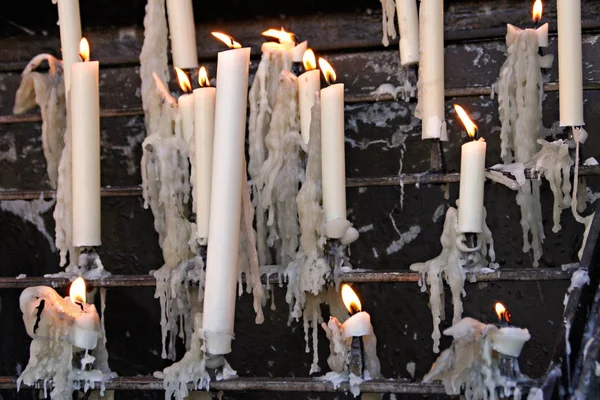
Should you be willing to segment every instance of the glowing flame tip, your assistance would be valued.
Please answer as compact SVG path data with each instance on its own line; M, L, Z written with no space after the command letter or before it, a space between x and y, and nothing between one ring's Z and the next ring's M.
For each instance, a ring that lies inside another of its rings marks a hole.
M295 36L293 33L285 31L283 27L279 30L271 28L266 31L262 32L262 35L268 37L274 38L278 40L280 44L289 43L295 43Z
M232 37L226 34L218 32L211 32L212 35L223 42L231 49L241 48L242 47L240 43L236 42Z
M79 50L79 54L82 60L85 61L89 61L90 55L90 48L89 43L85 37L83 37L80 42Z
M510 322L510 314L506 308L502 303L498 302L495 305L495 310L499 320L502 322L506 322L506 323Z
M465 110L459 105L455 104L454 107L455 110L462 122L466 129L469 136L474 139L477 135L477 131L478 129L476 125L475 125L469 117Z
M319 58L318 63L321 70L324 76L326 81L330 84L334 83L336 79L336 74L332 66L324 59L323 58Z
M314 53L312 49L308 48L304 53L302 59L305 70L307 71L316 69L317 65L316 58Z
M189 79L187 75L184 71L177 67L175 67L179 84L182 90L187 93L191 91L192 87Z
M78 302L85 303L86 301L86 285L84 280L82 277L78 277L70 286L69 294L70 300L74 303Z
M532 17L534 22L537 22L541 20L542 16L543 9L543 5L541 0L536 0L534 3L532 13Z
M343 284L341 290L341 294L343 302L346 307L351 314L353 314L362 310L362 308L360 300L352 288L347 284Z

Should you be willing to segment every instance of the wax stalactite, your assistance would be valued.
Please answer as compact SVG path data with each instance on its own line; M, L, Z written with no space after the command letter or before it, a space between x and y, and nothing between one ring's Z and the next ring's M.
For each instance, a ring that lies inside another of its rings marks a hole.
M189 78L186 73L176 66L175 69L180 87L184 94L179 97L177 101L178 105L178 121L181 125L180 131L183 137L183 139L188 146L192 146L190 141L194 133L194 97L192 93L192 87Z
M303 141L305 145L309 144L311 120L311 111L314 103L315 95L320 89L320 70L317 69L316 59L314 53L311 49L307 49L304 54L302 59L304 66L306 72L298 77L298 92L300 112L300 129Z
M394 17L396 10L396 5L395 1L402 1L400 0L381 0L382 10L382 29L383 33L382 40L382 44L387 47L389 44L389 39L395 39L397 35L394 22Z
M196 214L196 236L200 244L206 245L208 240L211 183L212 173L214 126L214 118L216 95L216 89L210 86L210 82L205 67L201 67L199 74L199 82L200 88L194 90L193 94L194 100L194 161L191 176L194 188L194 210Z
M68 94L70 87L71 64L79 62L79 51L80 41L82 37L81 28L79 0L52 0L58 7L58 15L59 19L58 24L60 29L61 49L63 61L65 92Z
M173 63L175 67L187 69L198 67L198 61L196 43L196 36L192 0L166 0L167 8Z
M220 156L213 158L210 217L210 221L219 221L209 225L209 235L204 303L203 324L207 351L212 354L228 354L231 350L231 342L233 338L237 275L239 256L242 191L244 152L244 142L248 94L247 90L250 58L250 48L234 48L218 53L215 115L214 152ZM232 46L234 41L229 37Z
M85 37L81 42L81 55L83 62L76 62L71 65L71 77L72 85L70 93L70 120L72 131L72 205L73 219L72 243L74 247L91 246L97 246L101 245L100 202L100 132L99 79L99 63L95 61L89 61L89 45Z
M345 166L344 131L344 83L335 83L336 77L335 71L325 59L319 58L319 66L329 85L320 91L321 101L321 139L322 153L328 156L322 158L323 204L327 236L332 239L339 239L345 245L352 243L358 238L358 231L352 227L346 217Z

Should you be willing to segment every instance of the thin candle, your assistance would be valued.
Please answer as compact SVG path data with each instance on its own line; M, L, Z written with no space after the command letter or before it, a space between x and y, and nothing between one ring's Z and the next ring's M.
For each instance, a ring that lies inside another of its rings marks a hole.
M184 93L178 99L178 108L181 124L181 130L185 143L189 144L194 132L194 96L191 94L192 88L190 81L186 73L176 66L175 68L180 87Z
M320 70L316 69L317 65L315 54L311 49L307 49L304 53L302 59L306 72L298 77L299 99L301 130L302 138L305 144L308 144L310 136L311 112L312 107L315 101L315 92L320 91Z

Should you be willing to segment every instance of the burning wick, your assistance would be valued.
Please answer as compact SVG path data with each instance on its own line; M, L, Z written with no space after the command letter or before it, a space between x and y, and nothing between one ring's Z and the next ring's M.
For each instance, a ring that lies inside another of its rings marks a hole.
M81 60L81 61L85 62L89 61L90 55L90 48L89 43L85 37L83 37L80 42L79 51L79 56Z
M498 302L495 305L495 310L498 317L500 326L508 326L509 323L511 318L511 315L502 303Z
M364 345L363 336L352 336L352 339L350 353L350 364L349 366L350 372L357 376L364 377L364 371L365 367L364 362ZM344 304L352 316L356 315L357 313L361 312L361 304L360 300L352 288L347 284L343 284L341 290L341 295Z
M335 83L336 79L336 74L332 66L324 59L319 57L318 62L319 66L328 85Z
M177 67L174 67L176 71L180 88L186 93L188 93L192 91L192 87L189 79L187 75L184 71Z
M281 30L273 29L271 28L266 31L262 32L262 36L270 37L278 40L280 44L289 43L296 44L296 38L294 33L288 32L281 28Z
M472 121L469 117L465 110L459 105L455 104L454 108L465 128L470 138L474 140L479 140L479 132L477 127Z
M534 3L532 11L532 18L535 23L535 29L536 29L540 26L540 22L542 17L543 7L542 1L540 0L536 0Z
M242 47L240 43L236 42L232 37L226 34L218 32L211 32L212 35L216 38L220 40L224 43L231 49L241 48Z
M350 313L352 315L353 315L361 311L362 308L360 300L352 288L347 284L343 284L341 290L341 294L344 304Z

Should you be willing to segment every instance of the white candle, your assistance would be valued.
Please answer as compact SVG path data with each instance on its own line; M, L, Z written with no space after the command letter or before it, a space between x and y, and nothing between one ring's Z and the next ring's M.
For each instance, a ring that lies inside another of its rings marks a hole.
M373 334L373 329L371 323L370 315L366 312L362 311L357 313L353 315L347 320L343 324L343 336L347 338L350 337L357 337L371 335Z
M213 166L211 192L209 236L207 259L203 322L203 327L205 331L207 351L211 354L228 354L231 350L231 341L233 336L238 264L241 206L241 192L243 176L244 144L246 121L250 48L240 48L220 52L218 56L214 140L213 152L219 156L213 158Z
M461 158L460 181L458 215L458 231L462 233L481 233L483 230L483 219L484 211L483 207L485 174L486 143L482 137L481 139L472 141L461 146ZM471 121L462 107L455 105L455 110L465 125L470 137L474 138L476 136L477 128Z
M443 0L421 0L419 21L420 31L419 92L419 116L422 121L422 139L434 139L447 140L445 117L444 92L444 19Z
M167 0L167 8L171 48L172 52L173 65L179 68L195 68L198 66L196 42L196 36L192 0Z
M300 109L301 131L302 138L305 144L308 144L310 136L311 114L312 107L315 101L315 92L320 91L320 70L316 69L316 63L315 56L312 50L308 49L303 56L303 61L306 72L298 76L299 104Z
M68 93L70 87L71 65L80 61L79 54L79 47L82 36L81 28L79 0L55 0L52 2L57 3L58 9L62 56L65 86L65 93Z
M175 67L179 83L181 88L185 93L178 98L178 110L181 123L181 130L185 143L189 145L194 132L194 97L191 93L192 87L188 77L179 67Z
M581 23L581 0L557 0L558 39L559 77L560 126L580 126L584 125L583 107L582 48Z
M71 110L70 114L72 134L72 196L73 224L72 243L74 247L91 246L97 246L101 244L100 164L100 128L99 105L99 61L84 61L71 64ZM87 46L87 41L82 39L83 46ZM83 58L87 60L89 56L89 46L88 55Z
M338 82L320 90L321 102L321 135L322 155L322 171L323 205L325 217L327 236L334 239L339 239L345 234L348 227L346 220L345 164L344 133L344 85ZM329 64L324 59L319 59L320 67L329 82L335 81L335 73Z
M513 357L517 357L519 356L524 345L531 337L528 330L514 327L506 327L496 330L489 331L489 337L490 337L493 349L502 354Z
M194 98L194 125L195 147L195 178L194 187L196 210L196 218L197 236L200 240L201 244L206 244L209 232L209 221L213 152L214 125L215 111L216 89L212 87L202 87L194 90L193 94ZM207 71L202 66L200 74L200 85L205 86L209 85L208 77L204 78Z
M396 0L396 4L399 28L400 36L399 47L401 63L402 66L419 63L419 22L417 8L417 0Z

